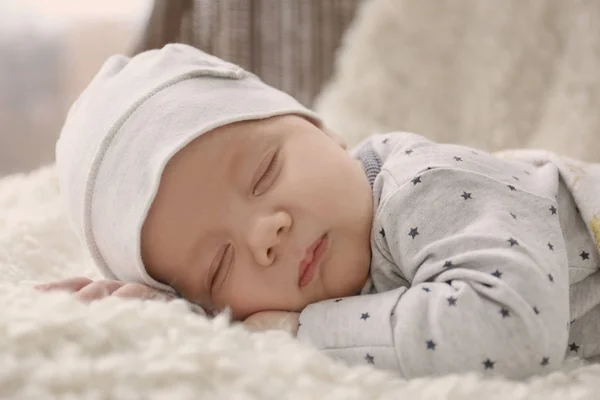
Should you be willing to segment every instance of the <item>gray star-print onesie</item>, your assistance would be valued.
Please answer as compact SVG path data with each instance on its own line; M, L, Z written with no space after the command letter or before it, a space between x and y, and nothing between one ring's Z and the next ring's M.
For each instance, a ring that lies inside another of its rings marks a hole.
M359 296L327 300L307 306L300 315L299 339L310 343L330 355L350 363L369 363L381 368L398 371L405 378L469 371L493 372L517 379L559 367L567 354L590 358L600 355L600 280L596 242L600 244L600 164L588 164L544 151L521 150L492 154L462 146L434 143L419 135L407 133L392 133L370 137L355 150L354 156L362 162L373 189L374 217L371 239L372 257L370 277Z

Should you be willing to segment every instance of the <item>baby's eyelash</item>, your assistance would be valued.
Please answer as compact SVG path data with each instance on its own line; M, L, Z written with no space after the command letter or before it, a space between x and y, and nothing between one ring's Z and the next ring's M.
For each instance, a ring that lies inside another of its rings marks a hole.
M224 250L218 265L212 277L211 283L210 284L210 288L211 294L213 294L216 288L216 284L218 283L219 277L221 274L223 269L223 265L228 252L230 244L229 244Z
M267 178L272 174L277 161L278 155L278 153L275 153L265 172L259 181L259 182Z
M221 289L225 283L234 266L235 260L235 249L232 244L228 244L225 248L217 270L216 269L211 288L211 297Z
M262 176L260 177L253 190L253 194L256 195L259 190L258 190L262 183L268 180L275 171L275 168L277 164L279 155L279 152L275 152Z
M210 286L211 294L214 293L215 288L217 279L220 273L222 268L223 258L220 259L219 264L214 273L211 281Z

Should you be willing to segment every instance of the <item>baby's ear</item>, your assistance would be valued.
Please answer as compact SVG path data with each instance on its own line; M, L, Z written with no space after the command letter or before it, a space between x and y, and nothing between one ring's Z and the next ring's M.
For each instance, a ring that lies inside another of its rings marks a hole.
M347 144L344 138L340 135L332 131L325 127L321 128L326 135L334 140L334 142L344 149L347 149Z

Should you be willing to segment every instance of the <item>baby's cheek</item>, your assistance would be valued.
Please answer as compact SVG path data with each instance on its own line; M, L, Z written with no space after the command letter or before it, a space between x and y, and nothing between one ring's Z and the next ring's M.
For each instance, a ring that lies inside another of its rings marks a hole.
M223 310L227 308L231 311L231 315L234 320L242 320L255 313L264 310L259 307L258 301L260 301L260 293L255 293L255 285L249 280L243 282L239 281L233 282L228 282L222 287L220 292L215 298L216 308Z
M331 268L325 271L326 295L328 299L340 297L353 296L359 293L366 283L369 274L370 262L370 257L366 257L362 254L347 251L345 252L336 252L331 263ZM354 246L354 249L358 250L358 246Z

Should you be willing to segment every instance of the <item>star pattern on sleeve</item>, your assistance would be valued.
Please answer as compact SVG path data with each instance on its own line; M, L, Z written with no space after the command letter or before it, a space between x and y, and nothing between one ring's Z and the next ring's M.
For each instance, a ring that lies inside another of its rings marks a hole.
M412 154L413 152L413 150L411 149L407 149L406 151L405 149L405 154L408 155Z
M408 235L412 237L414 239L418 234L419 236L418 227L414 228L411 228L409 233Z
M387 144L389 140L389 138L384 138L386 139L383 139L382 143L385 144Z
M484 370L494 369L495 363L495 362L488 358L481 363L484 365Z
M476 186L470 191L468 186L457 193L464 201L465 207L471 204L476 205L475 201L469 202L469 200L478 199ZM514 310L505 305L501 304L495 310L497 318L509 321L515 318ZM516 175L508 175L503 185L518 196L521 190L516 187L522 180ZM521 215L518 210L506 211L506 222L512 222L515 226L522 221L527 221L527 215ZM521 238L517 235L503 238L510 248L526 246L520 243ZM497 365L497 361L488 357L482 359L481 364L484 370L494 370ZM461 303L456 295L444 296L448 307L461 308ZM422 176L414 175L410 180L413 184L411 188L421 184L416 190L427 185L427 179L423 183ZM425 341L425 350L435 352L439 344L431 338ZM443 259L438 262L444 270L456 267L451 259ZM505 273L510 275L510 271L503 271L498 268L489 272L494 278L501 279ZM420 235L419 226L414 227L410 226L408 234L413 240ZM548 203L539 211L549 210L551 215L556 215L558 211L556 206ZM436 287L429 285L420 287L425 296L435 291ZM539 361L539 365L543 367L550 365L550 358L546 356ZM574 342L569 345L569 351L577 353L581 347ZM585 250L581 250L580 256L582 260L590 259L590 253ZM368 352L364 359L369 363L374 363L374 358ZM453 158L455 162L464 162L463 157L456 154ZM546 245L549 251L554 252L554 244L548 241ZM551 272L546 275L550 283L554 284L554 277ZM540 315L540 311L536 305L531 307L536 316ZM361 319L366 321L369 313L363 313ZM406 149L406 155L412 154L413 149ZM380 235L385 237L385 232L381 228ZM453 280L445 280L447 284L451 285ZM545 247L542 240L537 246ZM528 171L523 171L527 175L533 175ZM483 284L491 288L495 285ZM427 171L433 168L428 166ZM515 185L510 184L510 179ZM429 233L426 229L425 234Z
M580 258L581 256L582 260L588 260L589 258L589 253L586 252L582 250L581 254L580 252Z
M379 232L380 236L381 235L384 239L386 235L385 236L385 231L382 227Z
M361 315L361 319L366 321L370 316L368 312L366 313L362 313Z
M569 344L569 351L577 353L580 347L580 346L575 343L575 342L571 342L573 343Z
M365 360L370 364L374 364L374 361L375 357L371 355L368 352L365 356Z

